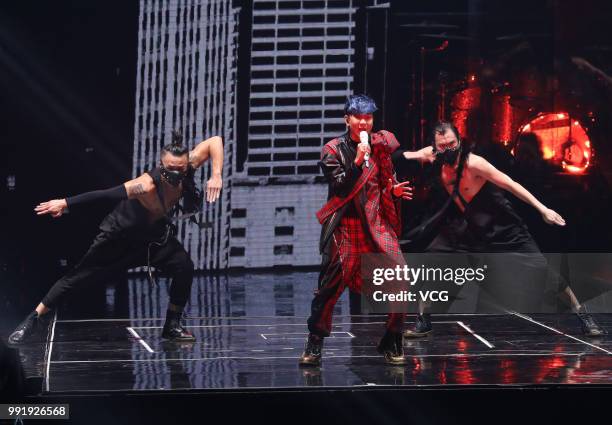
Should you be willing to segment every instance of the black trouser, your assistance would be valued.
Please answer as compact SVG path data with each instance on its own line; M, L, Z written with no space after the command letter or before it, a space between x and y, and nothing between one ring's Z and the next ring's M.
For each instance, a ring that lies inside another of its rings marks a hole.
M488 284L485 292L480 293L486 297L478 299L478 312L489 312L487 305L487 295L493 294L497 300L519 312L532 313L539 312L543 301L548 301L545 297L545 284L547 275L557 283L559 295L569 286L567 256L561 256L560 272L550 264L527 229L523 227L514 228L511 238L500 233L494 241L479 239L462 217L454 217L446 222L440 229L436 237L430 243L424 252L439 253L466 253L470 267L483 262L488 263ZM450 295L455 298L462 287L452 286ZM504 256L498 255L486 255L487 253L494 254L508 253L513 255ZM519 276L525 281L516 281Z
M147 250L150 241L144 238L135 238L116 236L103 232L98 235L81 261L70 271L56 282L43 299L42 303L47 307L52 308L56 306L59 300L75 288L104 282L119 273L135 267L147 265ZM190 294L193 276L194 265L189 255L181 244L176 238L171 236L163 246L152 244L150 250L150 265L171 276L172 280L170 290L170 303L180 307L184 307Z

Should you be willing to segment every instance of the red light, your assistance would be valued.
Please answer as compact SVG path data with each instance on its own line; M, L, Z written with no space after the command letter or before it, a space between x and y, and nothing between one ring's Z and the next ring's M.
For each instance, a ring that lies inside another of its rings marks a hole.
M492 140L499 142L506 146L513 140L513 132L515 116L509 95L499 95L494 98L492 108L493 106L493 117Z
M593 155L590 141L585 129L578 120L570 120L569 114L565 112L557 112L555 113L541 113L529 123L522 126L519 130L519 134L532 133L537 136L541 144L540 148L544 159L556 164L566 171L573 174L582 174L589 166Z
M476 86L471 86L455 94L452 99L451 103L452 107L451 120L454 123L458 130L461 138L465 138L467 135L467 121L468 117L474 110L480 106L481 88L475 85Z

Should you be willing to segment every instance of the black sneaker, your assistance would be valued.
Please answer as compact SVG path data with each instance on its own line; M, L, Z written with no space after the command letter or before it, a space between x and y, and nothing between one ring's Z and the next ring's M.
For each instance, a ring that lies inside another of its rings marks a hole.
M420 338L425 337L432 333L433 330L429 315L430 314L418 314L415 323L412 329L408 329L404 331L404 338Z
M9 337L8 340L9 344L17 345L26 342L32 334L33 335L37 331L38 331L41 326L39 317L36 311L33 311L20 323Z
M173 320L167 320L163 328L162 334L162 338L173 341L182 342L191 342L195 341L195 337L181 325L180 320L171 319Z
M580 310L576 313L579 320L581 324L583 334L587 336L591 336L595 337L605 335L607 334L606 330L599 326L599 325L591 314L587 312L585 307L581 306Z
M322 357L323 338L319 336L313 334L309 334L308 339L306 343L304 351L301 356L299 360L299 366L320 366Z
M378 352L383 355L386 363L390 365L402 365L406 364L406 360L404 356L403 345L403 338L401 333L394 333L387 331L381 340L377 348Z

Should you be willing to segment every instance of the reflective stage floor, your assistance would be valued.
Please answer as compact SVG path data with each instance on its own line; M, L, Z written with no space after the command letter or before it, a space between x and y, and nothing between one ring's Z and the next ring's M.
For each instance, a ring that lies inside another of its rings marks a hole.
M612 385L612 337L590 338L581 336L578 320L572 315L434 315L434 335L420 340L404 340L407 366L386 366L376 350L376 345L384 330L384 316L350 315L347 294L341 298L335 310L333 334L325 340L322 366L318 368L300 368L297 363L307 335L306 321L317 272L295 272L199 277L194 283L185 323L198 339L194 344L163 343L160 336L167 299L167 281L153 287L142 277L131 277L127 283L103 288L97 293L88 294L87 303L73 301L59 310L50 323L48 337L19 347L26 374L40 379L43 395L91 392L129 392L181 390L217 391L310 390L340 389L429 388L521 387L556 386L570 384L595 387ZM612 333L612 315L599 314L595 317L605 329Z
M196 343L184 344L168 343L160 339L162 321L158 319L130 320L57 320L53 326L54 336L48 348L49 361L44 389L48 392L213 389L239 389L325 387L443 385L608 384L612 382L612 344L610 339L588 340L577 335L572 317L466 316L436 316L434 322L435 334L423 340L405 340L406 354L410 361L407 366L391 367L384 364L375 347L384 329L381 317L339 316L336 321L332 335L325 340L323 365L319 368L300 368L297 363L307 334L304 317L192 318L186 322L197 338ZM601 317L602 324L611 329L612 319Z

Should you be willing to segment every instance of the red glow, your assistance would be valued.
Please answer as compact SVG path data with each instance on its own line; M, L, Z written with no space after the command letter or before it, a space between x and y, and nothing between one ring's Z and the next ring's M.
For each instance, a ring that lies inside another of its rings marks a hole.
M455 379L458 384L473 384L478 382L474 375L468 358L462 356L457 358L456 362Z
M578 120L571 120L569 114L565 112L558 112L556 113L541 113L529 123L520 128L519 133L533 133L538 137L541 142L541 149L543 158L561 167L568 172L575 174L583 174L590 164L592 156L591 144L586 131Z
M453 95L451 106L452 111L451 116L451 121L454 123L458 130L461 138L465 138L467 135L467 119L471 112L480 106L481 88L477 86L471 86Z
M493 103L493 129L492 137L494 141L507 145L511 142L513 134L513 109L510 102L510 95L501 95L494 98Z
M543 382L547 379L551 379L558 378L560 374L567 364L563 358L559 356L549 357L542 359L538 361L538 367L537 371L534 376L534 382L539 383Z
M500 369L502 382L505 384L511 384L516 382L515 370L516 366L514 361L507 359L503 359L505 360L501 360Z
M447 380L446 373L443 369L443 371L440 371L439 376L438 374L439 382L442 384L447 384Z

